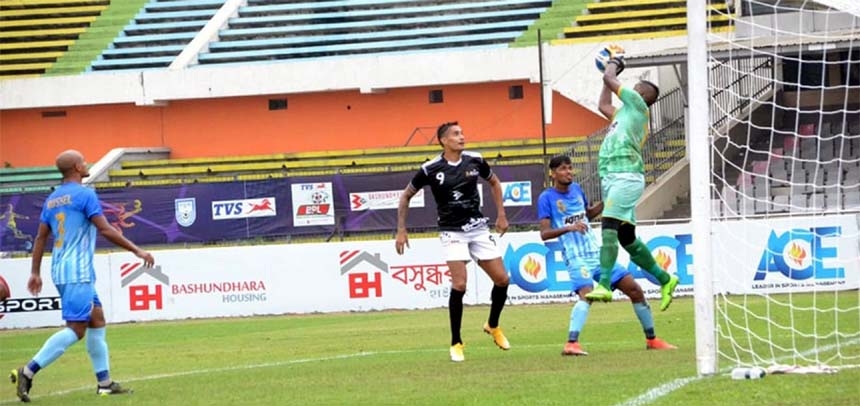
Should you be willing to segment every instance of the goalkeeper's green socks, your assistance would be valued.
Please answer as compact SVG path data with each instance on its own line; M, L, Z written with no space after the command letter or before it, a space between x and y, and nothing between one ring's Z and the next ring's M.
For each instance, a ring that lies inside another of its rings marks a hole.
M638 238L632 243L624 247L624 248L629 254L632 261L641 268L653 276L663 285L669 282L670 278L669 274L664 271L656 262L650 251L644 243ZM601 267L603 264L603 259L601 255Z
M602 244L600 252L600 268L601 268L599 284L608 290L611 290L611 278L616 262L618 254L618 245L617 231L612 229L602 229Z

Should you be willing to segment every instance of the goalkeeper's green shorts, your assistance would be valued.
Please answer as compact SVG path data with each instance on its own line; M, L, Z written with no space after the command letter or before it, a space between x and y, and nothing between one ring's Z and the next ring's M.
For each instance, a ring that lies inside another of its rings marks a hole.
M604 207L602 216L619 220L635 225L636 221L635 212L636 206L643 193L645 185L644 175L640 173L609 173L601 179Z

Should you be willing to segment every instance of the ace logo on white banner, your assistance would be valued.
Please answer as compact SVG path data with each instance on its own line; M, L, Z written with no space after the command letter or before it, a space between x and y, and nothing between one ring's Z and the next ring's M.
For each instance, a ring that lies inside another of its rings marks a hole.
M308 226L331 225L335 224L335 216L333 203L332 186L332 182L325 182L321 183L303 183L291 185L292 192L293 214L293 220L294 226Z

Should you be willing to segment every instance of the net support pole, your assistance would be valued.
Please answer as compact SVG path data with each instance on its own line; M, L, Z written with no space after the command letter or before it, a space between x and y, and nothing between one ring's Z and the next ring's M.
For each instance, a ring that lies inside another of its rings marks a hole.
M713 278L713 270L711 256L711 247L710 167L712 160L710 154L711 146L708 83L706 8L707 0L689 0L687 6L688 56L687 63L689 116L687 122L687 138L689 154L691 197L691 225L693 237L695 326L697 369L698 374L703 376L716 374L716 341Z

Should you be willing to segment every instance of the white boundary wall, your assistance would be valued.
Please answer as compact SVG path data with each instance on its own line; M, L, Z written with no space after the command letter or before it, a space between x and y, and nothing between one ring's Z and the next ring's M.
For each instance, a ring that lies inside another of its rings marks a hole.
M143 273L137 259L127 252L96 255L97 288L109 322L240 316L268 314L432 308L447 306L448 284L444 262L440 261L441 245L437 239L413 239L411 247L403 257L395 254L393 241L379 241L155 251L158 267ZM860 250L857 239L857 215L848 215L715 224L713 241L721 245L714 261L731 269L716 285L715 292L750 293L825 291L860 288ZM543 244L536 233L511 233L500 240L507 267L511 273L510 301L514 304L572 300L569 294L569 280L555 243ZM9 284L13 299L1 305L4 311L25 309L33 311L6 312L0 320L0 329L62 325L60 311L37 308L56 308L56 291L50 281L50 257L43 264L44 288L40 299L31 297L26 291L30 259L0 259L0 276ZM681 278L678 295L692 296L693 276L689 224L638 227L640 235L658 259ZM466 304L489 304L492 282L471 263ZM634 271L649 298L658 296L658 287ZM810 229L838 232L851 238L814 237ZM618 263L626 266L630 263L623 251ZM790 260L789 255L804 256L801 262ZM759 272L763 256L768 270Z

